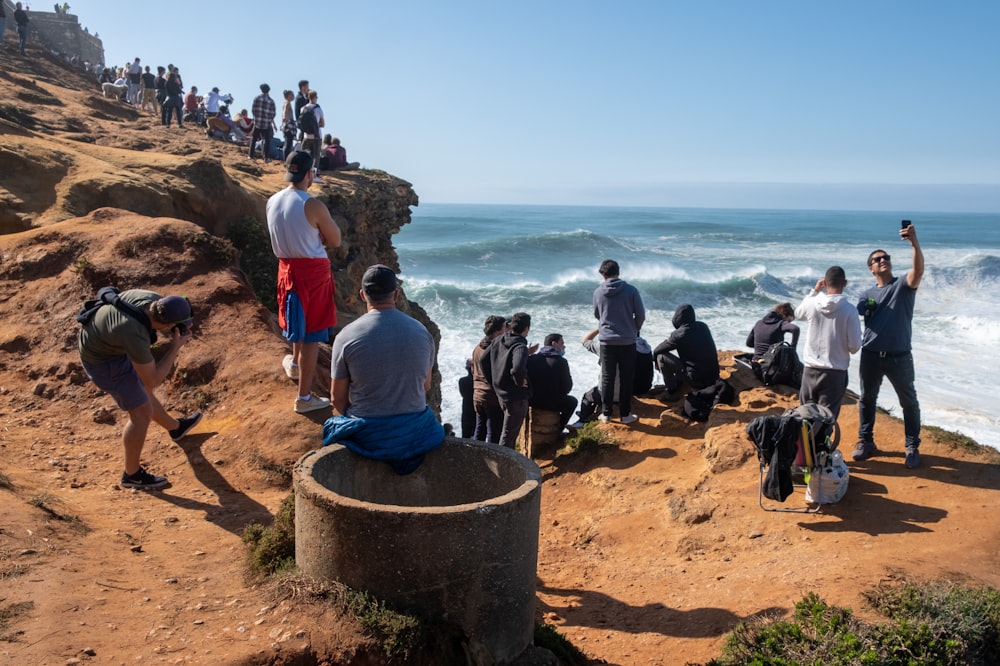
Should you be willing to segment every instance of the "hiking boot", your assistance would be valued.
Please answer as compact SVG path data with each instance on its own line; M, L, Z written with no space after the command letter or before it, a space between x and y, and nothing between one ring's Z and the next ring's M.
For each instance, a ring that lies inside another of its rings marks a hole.
M199 423L202 417L202 412L197 412L193 414L179 419L179 425L177 428L169 431L171 439L176 442L185 437L192 428Z
M620 422L623 424L629 424L634 423L638 421L638 417L633 414L628 414L621 417Z
M598 417L598 421L602 423L609 423L611 419L609 415L601 413Z
M282 366L286 374L290 379L297 380L299 376L299 367L293 362L294 358L292 354L288 354L283 359Z
M904 463L906 468L914 469L920 466L920 457L918 449L915 447L906 447L905 452L905 459Z
M144 468L140 467L136 472L130 475L124 472L119 485L125 488L132 488L149 490L162 488L169 483L166 477L153 475L147 472Z
M313 395L308 399L297 398L295 402L294 411L297 413L304 413L324 409L330 406L330 400L326 398Z
M863 461L869 459L879 451L873 441L859 440L852 454L852 459L856 461Z

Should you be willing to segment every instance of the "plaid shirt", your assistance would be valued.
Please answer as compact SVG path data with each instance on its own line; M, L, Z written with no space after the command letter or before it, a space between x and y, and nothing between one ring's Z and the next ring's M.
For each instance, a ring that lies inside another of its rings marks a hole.
M261 129L266 129L271 127L276 114L276 109L274 101L265 92L254 98L252 106L252 114L254 118L255 126Z

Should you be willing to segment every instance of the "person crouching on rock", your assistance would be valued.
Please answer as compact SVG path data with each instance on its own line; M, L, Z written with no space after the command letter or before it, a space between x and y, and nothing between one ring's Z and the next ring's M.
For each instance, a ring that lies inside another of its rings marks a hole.
M121 292L119 299L126 305L104 304L83 326L79 335L78 349L85 372L94 383L114 399L118 407L128 412L129 418L122 435L125 457L125 466L120 485L127 488L158 489L168 485L167 477L149 474L141 465L141 456L150 422L154 421L168 431L172 440L179 441L203 418L200 411L180 419L170 416L155 396L154 389L162 384L171 372L181 348L192 339L193 310L187 299L179 296L162 297L153 291L134 289ZM151 348L158 332L168 332L170 339L167 351L159 361L154 360Z

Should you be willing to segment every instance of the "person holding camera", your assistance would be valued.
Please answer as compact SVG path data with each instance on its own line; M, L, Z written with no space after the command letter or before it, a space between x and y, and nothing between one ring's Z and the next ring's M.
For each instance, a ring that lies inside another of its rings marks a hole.
M905 219L899 233L902 240L909 242L913 250L912 267L902 278L893 275L890 255L884 249L877 249L870 253L867 264L876 281L876 285L862 292L857 308L865 322L860 361L859 438L852 456L855 461L867 460L878 452L873 435L877 399L883 379L887 377L895 390L903 413L905 440L905 466L912 469L919 466L920 422L920 409L914 385L915 372L911 350L912 320L916 294L924 271L924 257L917 238L915 227Z
M133 289L118 294L123 304L105 304L84 324L79 334L78 349L84 370L93 383L112 397L120 409L128 412L129 420L123 430L122 438L125 455L125 466L120 485L127 488L158 489L168 485L167 477L150 474L141 465L141 456L150 422L155 422L167 430L172 440L179 441L202 419L201 411L181 418L175 418L166 411L153 391L164 382L171 372L181 348L192 339L193 312L188 299L177 296L162 297L153 291ZM169 338L167 351L157 362L151 350L157 332L166 333Z

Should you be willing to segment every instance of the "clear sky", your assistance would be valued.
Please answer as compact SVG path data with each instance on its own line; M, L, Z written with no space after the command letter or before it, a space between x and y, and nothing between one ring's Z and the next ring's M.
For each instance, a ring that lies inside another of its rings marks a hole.
M975 211L1000 212L1000 3L996 0L757 0L540 1L414 0L315 1L309 17L303 18L304 2L118 2L76 0L69 11L103 40L108 63L177 64L186 86L196 85L203 92L215 85L236 96L235 108L249 107L261 81L270 83L274 99L305 77L318 92L330 131L341 138L351 159L407 179L426 202L572 204Z

